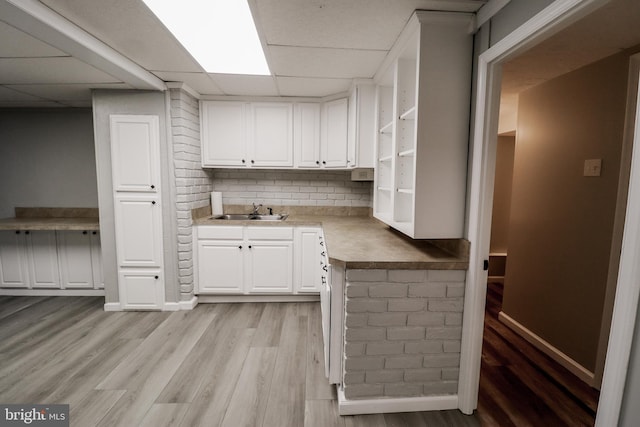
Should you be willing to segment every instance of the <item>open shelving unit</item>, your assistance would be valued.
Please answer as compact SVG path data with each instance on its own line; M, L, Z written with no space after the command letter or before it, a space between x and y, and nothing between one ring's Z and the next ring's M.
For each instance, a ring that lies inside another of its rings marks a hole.
M467 32L473 15L465 13L416 11L403 31L374 79L377 84L377 145L374 181L374 216L382 221L413 238L463 238L466 184L469 113L468 109L471 78L472 36Z

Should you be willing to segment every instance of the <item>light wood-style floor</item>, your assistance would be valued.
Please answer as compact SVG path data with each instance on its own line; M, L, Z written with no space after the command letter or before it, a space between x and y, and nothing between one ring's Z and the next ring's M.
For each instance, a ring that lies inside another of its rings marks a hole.
M322 427L479 426L478 416L466 416L458 411L452 411L356 416L338 416L334 390L324 376L319 303L292 303L200 304L193 311L173 312L103 312L103 298L83 297L4 297L0 298L0 403L69 403L71 425L81 427L100 426L181 426Z

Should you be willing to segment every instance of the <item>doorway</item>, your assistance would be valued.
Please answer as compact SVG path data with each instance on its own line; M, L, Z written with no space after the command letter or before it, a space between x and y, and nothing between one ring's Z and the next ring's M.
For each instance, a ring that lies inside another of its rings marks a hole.
M461 410L466 413L474 407L477 396L474 392L475 375L479 373L479 359L481 344L481 332L487 274L482 268L483 262L488 257L493 179L495 168L495 136L497 132L497 112L501 67L504 61L520 53L527 44L533 45L543 35L567 25L568 21L575 21L579 15L585 15L587 7L593 7L594 2L584 1L580 2L556 2L526 25L524 30L510 37L481 55L479 66L479 84L474 139L476 143L473 149L469 233L469 239L473 242L467 286L461 376L464 380L459 393ZM623 250L620 266L620 275L609 344L609 353L603 387L603 391L598 416L600 425L616 425L629 355L630 342L637 306L637 289L633 288L633 272L639 256L637 236L633 223L628 225L623 236L631 243ZM627 217L631 216L637 202L633 191L629 191L630 196ZM608 366L623 366L618 371ZM631 187L636 185L632 175Z

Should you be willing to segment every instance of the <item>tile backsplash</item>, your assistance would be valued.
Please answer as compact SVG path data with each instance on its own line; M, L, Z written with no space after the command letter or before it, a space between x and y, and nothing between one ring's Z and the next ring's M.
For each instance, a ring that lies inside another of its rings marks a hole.
M351 181L351 171L315 171L297 170L293 171L279 170L218 170L213 171L211 175L213 179L213 191L222 191L224 204L249 205L253 202L272 205L293 206L341 206L372 207L372 182Z

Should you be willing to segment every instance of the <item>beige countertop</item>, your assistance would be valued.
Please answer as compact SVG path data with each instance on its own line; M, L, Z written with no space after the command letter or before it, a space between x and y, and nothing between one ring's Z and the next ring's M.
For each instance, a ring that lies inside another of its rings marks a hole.
M421 269L464 270L468 269L468 242L463 239L439 240L417 240L411 239L373 218L360 216L301 215L293 214L283 221L264 221L258 222L250 220L238 221L203 218L194 220L194 225L244 225L267 226L323 226L329 256L332 264L339 264L352 269Z
M99 227L98 210L94 208L15 208L16 216L11 218L0 219L0 230L67 230L98 231Z

